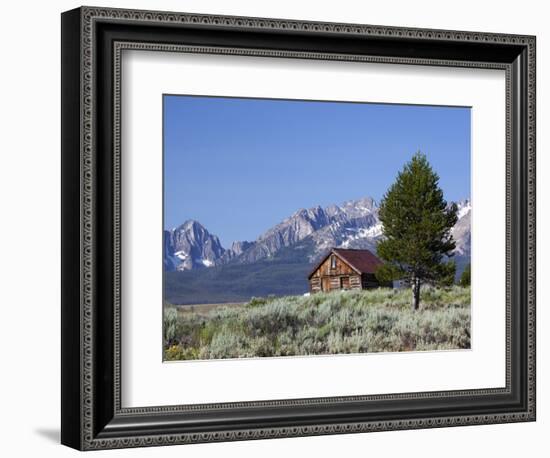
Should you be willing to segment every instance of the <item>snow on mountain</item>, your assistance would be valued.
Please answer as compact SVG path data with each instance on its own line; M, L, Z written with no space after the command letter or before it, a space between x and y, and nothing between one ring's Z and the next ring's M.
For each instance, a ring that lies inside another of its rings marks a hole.
M456 243L455 254L461 256L469 256L471 248L471 204L470 200L461 200L463 201L457 202L458 210L457 214L458 220L452 231L453 239L454 237Z
M353 229L347 229L351 232L346 238L340 245L341 248L351 248L354 242L359 240L366 239L378 239L382 234L383 225L379 222L367 228Z
M164 233L165 237L164 246L165 247L164 264L166 270L189 270L204 267L210 267L219 264L219 260L224 254L226 250L222 247L218 237L209 233L199 222L192 220L188 220L178 227Z
M383 236L383 227L378 217L378 208L373 198L368 197L360 199L347 201L340 205L331 205L325 208L319 206L306 209L301 209L268 230L252 242L242 241L234 242L230 249L223 249L217 236L210 234L200 223L191 220L170 231L165 231L165 258L164 262L166 270L188 270L232 263L251 263L280 256L307 258L308 262L314 262L330 248L335 247L369 249L376 252L377 241ZM458 220L452 232L457 244L455 254L468 257L470 250L470 223L471 205L469 199L458 202Z
M469 199L467 199L457 202L458 210L457 215L458 219L460 219L467 215L471 210L471 203Z

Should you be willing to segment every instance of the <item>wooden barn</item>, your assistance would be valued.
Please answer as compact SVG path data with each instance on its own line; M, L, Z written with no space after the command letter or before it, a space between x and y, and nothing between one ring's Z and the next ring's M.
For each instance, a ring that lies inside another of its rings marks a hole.
M308 277L310 289L310 293L333 291L331 290L364 289L375 288L381 286L374 274L377 267L382 265L382 261L371 252L365 249L340 249L334 248L325 256L321 260L311 272ZM383 286L392 286L385 283Z

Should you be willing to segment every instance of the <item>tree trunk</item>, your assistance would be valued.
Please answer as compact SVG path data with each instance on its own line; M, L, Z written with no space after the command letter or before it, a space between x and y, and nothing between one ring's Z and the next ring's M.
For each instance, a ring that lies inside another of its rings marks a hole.
M412 300L411 307L413 311L414 311L418 310L420 301L420 279L413 277L412 284Z

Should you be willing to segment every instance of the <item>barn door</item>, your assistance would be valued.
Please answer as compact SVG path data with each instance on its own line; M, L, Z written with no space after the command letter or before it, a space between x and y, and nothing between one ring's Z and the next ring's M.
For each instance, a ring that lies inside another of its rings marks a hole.
M330 292L330 277L323 277L322 280L322 291L328 292L329 290Z

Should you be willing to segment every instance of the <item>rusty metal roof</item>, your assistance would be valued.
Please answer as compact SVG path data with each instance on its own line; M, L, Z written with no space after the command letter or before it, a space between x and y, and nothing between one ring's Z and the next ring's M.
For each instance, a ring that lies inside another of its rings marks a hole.
M375 273L376 269L384 263L379 258L370 251L365 249L349 249L333 248L318 262L308 276L309 279L331 254L335 254L360 274L367 273Z
M333 249L332 251L346 262L353 268L361 273L374 273L376 269L384 263L370 251L365 249Z

